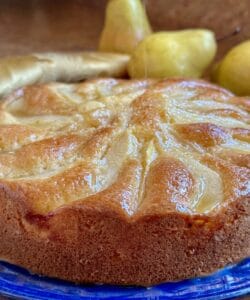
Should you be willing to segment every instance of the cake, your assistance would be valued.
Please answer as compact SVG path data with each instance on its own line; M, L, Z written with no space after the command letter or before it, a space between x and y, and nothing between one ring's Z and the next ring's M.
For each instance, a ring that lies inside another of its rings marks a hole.
M0 105L0 259L25 268L34 273L62 279L78 283L100 283L149 286L153 284L204 275L249 256L250 252L250 154L249 99L236 97L228 91L204 81L183 79L160 80L125 80L109 78L100 78L75 83L45 83L26 85L6 94Z

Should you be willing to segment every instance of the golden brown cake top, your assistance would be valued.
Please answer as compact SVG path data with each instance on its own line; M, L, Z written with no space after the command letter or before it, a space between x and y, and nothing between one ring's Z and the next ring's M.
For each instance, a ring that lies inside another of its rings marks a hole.
M47 214L62 206L73 205L93 205L94 209L104 206L128 218L154 214L164 214L175 211L190 214L203 214L216 213L220 208L237 199L250 196L250 133L249 118L250 100L246 98L237 98L229 92L203 81L185 80L132 80L97 79L75 84L64 84L58 83L27 86L16 91L0 103L0 185L13 195L17 195L23 205L37 214Z

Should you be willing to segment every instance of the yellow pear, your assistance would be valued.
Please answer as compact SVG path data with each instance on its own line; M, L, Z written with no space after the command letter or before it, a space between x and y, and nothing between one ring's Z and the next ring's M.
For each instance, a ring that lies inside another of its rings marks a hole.
M99 51L110 52L131 53L139 42L145 37L151 33L151 28L144 8L140 0L109 0L106 8L106 12L104 28L102 32L99 47Z
M133 53L128 67L129 75L133 78L138 78L151 77L155 78L174 77L191 77L195 78L200 77L211 62L215 56L217 47L215 38L213 32L205 29L194 29L190 30L162 32L153 34L147 37L138 45Z
M212 77L213 81L214 81L238 95L244 96L246 95L250 96L250 39L238 45L230 50L219 64L215 68Z

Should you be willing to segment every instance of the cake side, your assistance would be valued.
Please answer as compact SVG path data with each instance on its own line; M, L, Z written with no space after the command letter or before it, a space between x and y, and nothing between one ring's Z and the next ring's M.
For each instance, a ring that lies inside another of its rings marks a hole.
M212 218L203 219L203 217L189 218L179 213L170 213L163 216L153 215L142 218L134 222L130 222L116 212L110 210L110 207L96 207L94 203L73 205L62 209L55 214L47 217L37 216L23 218L18 212L16 207L10 208L9 202L13 202L13 198L6 200L7 211L1 206L0 225L0 236L1 240L0 251L1 259L24 267L35 273L81 283L86 282L149 286L154 284L208 274L228 264L237 262L249 255L250 242L249 221L249 199L244 199ZM1 188L1 198L3 193Z

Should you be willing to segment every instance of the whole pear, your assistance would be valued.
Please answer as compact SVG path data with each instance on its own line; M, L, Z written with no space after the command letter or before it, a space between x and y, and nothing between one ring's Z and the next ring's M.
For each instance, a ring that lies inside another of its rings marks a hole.
M187 30L155 33L147 37L138 45L133 53L128 67L129 75L133 78L138 78L151 77L155 78L172 77L190 77L197 78L201 76L213 59L216 53L217 46L213 31L202 29L193 29L191 30Z
M99 47L99 51L110 52L131 53L140 41L150 34L152 31L143 5L140 0L109 0L106 8L106 12L104 28L101 35Z
M212 77L213 81L226 88L238 95L245 96L247 95L250 96L250 39L238 45L231 49L217 66L216 66Z

